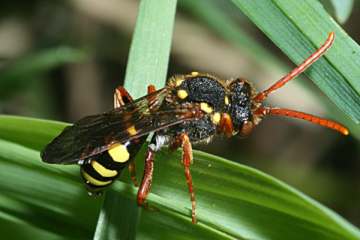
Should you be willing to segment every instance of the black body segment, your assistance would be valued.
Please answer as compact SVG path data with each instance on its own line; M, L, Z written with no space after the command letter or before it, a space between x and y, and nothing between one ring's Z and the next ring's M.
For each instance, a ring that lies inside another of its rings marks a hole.
M252 103L251 99L252 93L252 89L249 83L244 80L236 79L230 84L231 98L231 103L229 111L235 129L240 129L242 125L245 121L252 121Z
M170 131L172 135L177 136L183 133L186 133L191 141L194 143L199 142L203 140L206 140L216 134L216 127L213 123L210 117L211 116L204 116L204 117L198 120L194 121L187 121L173 127L172 127Z
M209 76L205 75L198 75L200 76L186 78L179 86L178 89L183 89L189 94L185 101L200 102L205 102L209 104L213 107L215 111L219 111L223 109L224 105L225 90L218 80Z

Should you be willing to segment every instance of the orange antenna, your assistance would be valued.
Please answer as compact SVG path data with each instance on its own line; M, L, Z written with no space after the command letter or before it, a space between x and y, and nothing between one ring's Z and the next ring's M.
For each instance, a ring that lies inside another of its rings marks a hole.
M312 123L320 125L337 131L344 135L348 135L349 134L349 130L347 128L340 124L336 122L331 120L325 119L309 114L289 109L278 108L264 107L259 107L254 113L262 116L269 115L278 115L301 119L308 121Z
M274 84L267 89L259 93L254 97L254 101L259 103L262 102L266 99L269 94L282 87L288 82L303 72L316 61L329 49L334 41L335 36L334 32L330 32L327 39L323 45L298 66Z
M330 32L327 39L324 44L305 60L298 66L290 72L267 89L259 93L255 96L253 100L258 103L262 102L266 99L269 94L282 87L288 82L303 72L316 61L330 48L334 41L335 36L334 32ZM316 124L335 130L345 135L349 135L349 130L345 127L337 122L325 119L309 114L289 109L279 108L264 107L260 106L253 114L261 116L270 115L275 115L286 116L288 117L302 119L310 122Z

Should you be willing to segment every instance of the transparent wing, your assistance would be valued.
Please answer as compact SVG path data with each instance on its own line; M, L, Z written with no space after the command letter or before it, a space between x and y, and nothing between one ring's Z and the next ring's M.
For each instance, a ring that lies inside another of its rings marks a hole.
M62 133L46 146L46 148L42 151L41 156L44 162L53 163L72 164L107 150L113 143L122 143L148 134L151 132L160 130L180 123L187 120L198 118L202 113L197 104L177 105L170 105L162 106L162 103L170 90L164 87L163 89L136 100L117 109L97 115L88 116L80 120L73 125L64 129ZM133 128L137 131L130 134L129 132L129 128Z

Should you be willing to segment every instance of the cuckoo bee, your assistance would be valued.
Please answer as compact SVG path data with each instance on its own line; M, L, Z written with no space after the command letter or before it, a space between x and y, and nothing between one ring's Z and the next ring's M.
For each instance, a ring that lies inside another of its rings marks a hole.
M302 63L267 89L261 92L257 92L249 81L239 78L231 80L223 80L208 74L195 72L185 75L177 75L170 78L166 86L158 91L153 86L149 86L147 95L134 101L123 87L116 88L114 95L114 109L108 112L83 118L78 121L73 125L64 129L62 133L46 146L41 155L43 162L61 164L79 164L82 177L89 192L98 193L111 184L119 175L123 168L128 167L134 184L138 186L135 176L133 159L150 133L154 133L146 151L143 177L139 187L137 199L139 205L143 205L151 187L155 154L162 146L167 145L172 149L182 148L183 152L182 161L192 204L192 223L196 222L195 206L196 202L190 167L192 163L192 143L209 142L216 134L223 134L229 137L236 135L244 136L249 134L256 125L267 115L278 115L301 119L333 129L345 135L349 133L347 129L339 123L294 110L264 106L263 102L267 96L303 72L329 49L334 40L334 33L330 33L325 43Z

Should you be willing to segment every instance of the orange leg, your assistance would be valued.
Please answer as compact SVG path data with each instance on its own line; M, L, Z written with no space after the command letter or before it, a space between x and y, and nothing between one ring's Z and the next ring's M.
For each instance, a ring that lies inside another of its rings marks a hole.
M191 165L193 161L192 146L189 138L187 134L184 133L179 136L180 141L181 140L183 152L182 163L184 166L184 170L190 196L190 198L192 206L192 223L197 223L195 210L196 208L196 202L194 189L193 185L192 178L190 171L190 165Z
M133 100L131 96L125 88L121 86L120 86L116 88L114 94L114 108L118 108L124 105L133 101ZM153 85L149 85L147 88L147 93L150 94L156 91L155 86Z
M130 175L131 180L136 188L137 187L139 186L138 182L136 178L136 166L134 162L130 162L128 168Z
M147 151L145 159L144 172L141 184L138 190L137 197L137 202L139 206L145 205L144 204L145 200L151 189L152 179L153 175L154 161L155 151L153 150L149 147Z
M139 187L137 195L137 202L140 206L144 205L144 203L151 189L152 180L153 174L154 162L155 152L150 145L155 143L154 142L154 138L153 138L148 148L145 158L144 172L140 187ZM156 91L155 86L153 85L149 85L147 89L148 90L148 94L150 94Z

